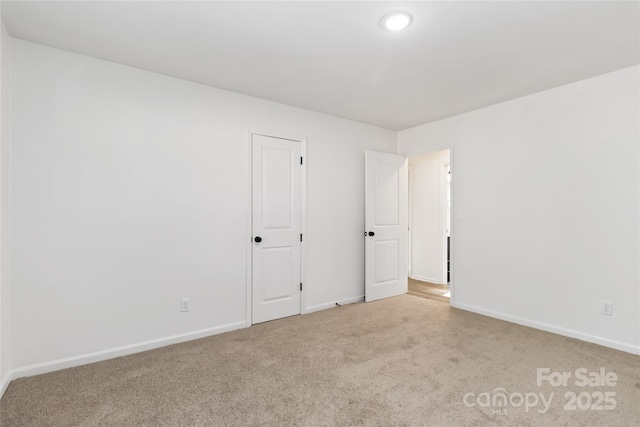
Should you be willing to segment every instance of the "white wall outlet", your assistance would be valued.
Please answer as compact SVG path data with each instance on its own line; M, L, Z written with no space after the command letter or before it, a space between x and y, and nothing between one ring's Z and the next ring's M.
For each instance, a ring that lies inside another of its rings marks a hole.
M182 298L181 301L181 312L186 312L190 311L190 299L188 298Z
M612 315L612 302L603 300L601 303L601 314L607 315L610 316Z

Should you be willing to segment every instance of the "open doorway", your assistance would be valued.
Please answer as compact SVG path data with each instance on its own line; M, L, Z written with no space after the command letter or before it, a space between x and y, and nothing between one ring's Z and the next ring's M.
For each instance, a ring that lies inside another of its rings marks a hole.
M451 171L450 150L443 150L409 157L409 264L408 293L417 296L437 301L449 303L451 294L450 284L451 274L451 252L450 248L451 234Z

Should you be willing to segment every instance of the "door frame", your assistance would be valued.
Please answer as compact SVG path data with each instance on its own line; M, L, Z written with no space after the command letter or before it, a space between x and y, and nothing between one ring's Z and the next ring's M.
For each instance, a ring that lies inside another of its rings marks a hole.
M455 214L456 210L455 203L455 177L456 175L454 171L455 153L455 143L451 142L450 144L445 144L439 148L427 149L418 149L399 154L404 155L408 158L413 156L417 156L444 150L449 150L449 165L451 172L451 207L450 230L450 260L451 264L449 288L450 294L450 306L456 307L455 296L455 269L456 265L455 258L455 232L457 219Z
M253 160L253 135L257 135L300 142L301 154L304 160L301 166L300 183L301 198L300 217L301 232L303 236L300 251L300 279L303 285L300 295L300 302L301 314L306 314L306 278L307 230L307 138L294 136L287 132L273 131L259 131L248 128L246 132L245 154L246 162L246 187L247 194L246 201L246 233L245 237L246 247L246 327L250 327L252 323L252 308L253 276L252 272L253 262L253 196Z
M412 213L413 205L413 171L409 164L407 160L407 166L408 204L408 246L407 251L408 257L407 264L407 269L408 277L411 277L412 273L412 248L413 238L412 240L413 224L412 225L413 217ZM409 159L408 155L407 159Z
M444 225L440 228L443 232L441 238L443 259L442 274L444 284L450 285L447 279L448 262L447 257L447 238L446 215L449 214L449 234L451 234L452 214L452 210L447 207L448 173L448 169L450 172L450 159L448 163L440 163L439 174L440 172L440 202L442 205L440 214L441 216L441 223ZM449 157L451 157L451 151L449 151Z

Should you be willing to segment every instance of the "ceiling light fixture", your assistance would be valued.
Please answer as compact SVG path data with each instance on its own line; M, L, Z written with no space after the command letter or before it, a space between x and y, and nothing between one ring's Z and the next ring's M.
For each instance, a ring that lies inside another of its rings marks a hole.
M407 12L401 11L397 11L389 13L382 18L381 23L382 27L388 30L393 31L398 31L407 28L411 24L412 20L412 15Z

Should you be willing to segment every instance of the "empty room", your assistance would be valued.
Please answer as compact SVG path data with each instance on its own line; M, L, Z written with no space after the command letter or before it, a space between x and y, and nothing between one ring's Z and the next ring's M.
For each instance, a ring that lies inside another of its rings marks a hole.
M0 30L0 426L457 426L461 425L640 426L640 1L8 1L2 0Z

